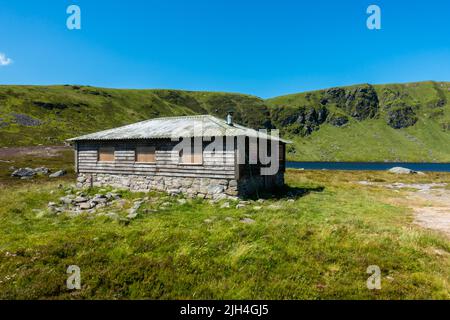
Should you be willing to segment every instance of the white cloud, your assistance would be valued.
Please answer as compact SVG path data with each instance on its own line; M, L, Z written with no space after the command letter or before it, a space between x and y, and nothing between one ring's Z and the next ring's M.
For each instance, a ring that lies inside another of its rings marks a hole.
M13 60L7 57L4 53L0 53L0 66L5 66L10 65L13 61Z

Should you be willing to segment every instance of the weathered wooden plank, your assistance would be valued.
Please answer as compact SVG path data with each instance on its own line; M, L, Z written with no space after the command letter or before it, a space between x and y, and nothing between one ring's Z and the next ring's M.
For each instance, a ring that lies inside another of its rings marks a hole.
M234 170L200 170L202 169L196 170L189 169L184 171L182 168L178 169L171 169L161 168L139 167L125 167L121 166L111 167L102 166L104 167L96 166L97 167L91 166L79 166L80 170L107 171L124 171L137 172L135 171L144 172L178 173L182 173L201 174L208 175L221 174L234 175Z

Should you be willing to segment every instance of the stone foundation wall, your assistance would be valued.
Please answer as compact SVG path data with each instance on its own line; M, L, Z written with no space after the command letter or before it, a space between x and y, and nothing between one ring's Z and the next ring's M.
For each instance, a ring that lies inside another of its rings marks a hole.
M138 192L147 192L151 190L163 191L173 195L182 193L189 197L195 197L218 200L228 198L236 198L239 196L248 196L260 190L268 190L274 188L280 187L284 185L284 174L280 173L274 176L260 176L249 178L243 178L238 181L231 179L198 178L182 177L150 176L135 175L101 174L91 174L79 173L77 180L77 188L83 188L111 186L115 188L124 188Z

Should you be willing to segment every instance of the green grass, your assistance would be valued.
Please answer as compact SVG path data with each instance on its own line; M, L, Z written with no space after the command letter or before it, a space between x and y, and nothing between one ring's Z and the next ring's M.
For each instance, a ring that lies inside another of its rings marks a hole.
M263 204L253 203L242 209L221 209L219 205L197 200L181 205L173 198L157 193L149 193L150 200L143 209L158 209L157 213L142 213L136 220L126 223L104 217L84 215L74 218L44 214L48 202L57 200L70 186L62 180L37 184L12 184L0 191L0 299L135 299L139 298L162 299L441 299L450 299L450 241L440 234L422 229L412 224L412 215L408 209L389 205L387 200L393 195L387 190L363 187L353 182L361 180L393 182L392 181L450 182L450 176L446 174L398 178L386 173L356 172L288 171L287 182L291 188L299 188L309 191L291 203L284 198L267 200ZM65 288L66 270L69 265L77 265L81 267L82 290L70 291ZM367 267L374 264L380 266L382 273L382 290L373 291L366 289ZM123 192L123 198L130 201L145 195ZM252 224L242 224L239 219L249 216L256 221ZM165 209L160 209L163 202L172 203ZM261 206L262 210L254 210L253 206ZM436 255L437 249L445 255Z
M309 136L301 138L293 138L295 150L288 154L290 160L305 161L360 161L417 162L450 162L450 134L442 130L437 123L428 119L421 119L414 127L398 130L388 127L381 120L375 119L362 122L353 121L350 125L340 128L336 128L329 124L324 124L319 131L314 132Z

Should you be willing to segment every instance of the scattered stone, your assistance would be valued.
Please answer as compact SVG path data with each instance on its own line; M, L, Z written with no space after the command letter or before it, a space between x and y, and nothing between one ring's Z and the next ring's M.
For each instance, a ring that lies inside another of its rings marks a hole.
M73 199L68 196L64 197L62 197L60 198L60 202L66 205L71 205L74 201Z
M236 209L238 209L246 207L246 205L241 203L240 203L236 205Z
M230 222L235 220L231 217L227 217L226 216L225 221Z
M39 175L47 175L51 172L50 171L48 168L44 167L40 167L35 169L34 168L34 172Z
M128 201L123 199L122 199L118 201L117 204L119 208L123 208L127 205Z
M58 170L60 171L56 171L55 173L49 175L50 178L56 178L60 177L65 176L67 172L64 170Z
M185 199L178 199L177 202L181 205L183 205L187 203L187 200Z
M93 204L89 202L82 202L84 203L80 203L79 208L82 210L87 210L93 208Z
M257 211L261 210L263 208L260 206L254 206L253 209Z
M213 222L213 220L211 219L205 219L204 222L205 223L209 224Z
M258 199L257 202L259 203L263 203L266 201L263 199Z
M288 199L287 202L295 202L295 200L293 199Z
M247 224L251 224L255 222L256 221L250 218L244 218L239 221L242 223Z
M31 168L21 168L16 170L10 175L13 177L17 177L21 178L26 177L32 177L36 175L36 172Z
M113 212L106 214L106 216L114 220L119 220L120 218L120 217L116 212Z
M230 203L228 202L223 203L220 207L220 208L224 209L225 208L230 208Z
M180 194L181 193L180 189L169 189L167 192L172 196L176 196Z
M45 215L45 211L41 210L39 210L36 212L36 216L34 217L41 219L39 218L43 218Z
M128 210L128 213L127 218L129 219L133 219L137 217L138 215L138 211L142 205L144 203L142 199L136 199L132 208Z
M77 203L83 203L88 201L90 199L88 198L83 196L79 196L77 197L76 197L74 201Z

